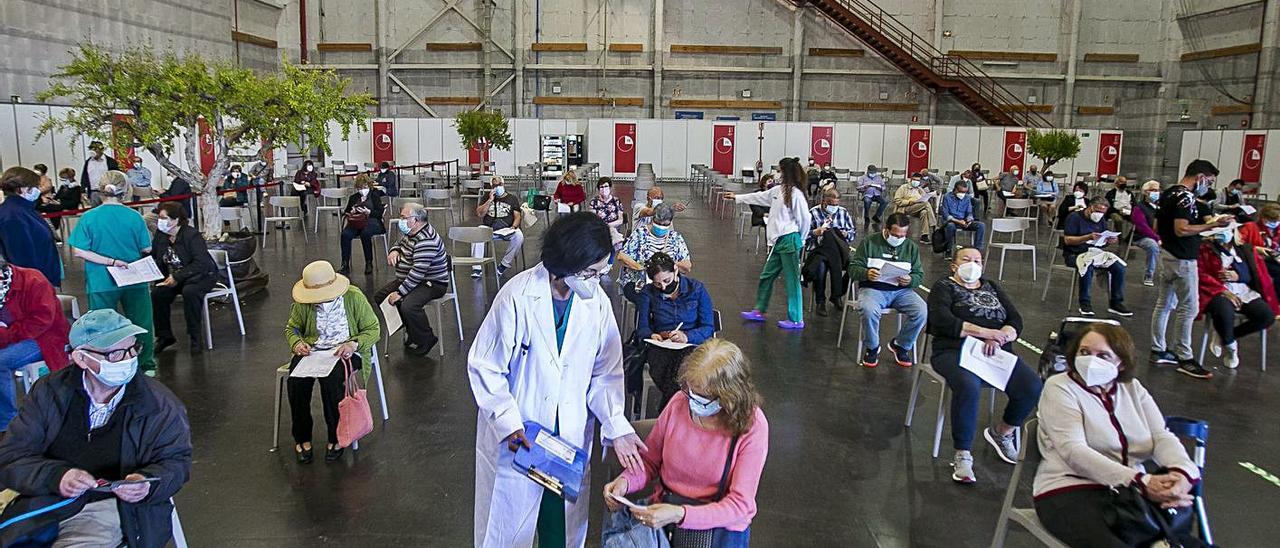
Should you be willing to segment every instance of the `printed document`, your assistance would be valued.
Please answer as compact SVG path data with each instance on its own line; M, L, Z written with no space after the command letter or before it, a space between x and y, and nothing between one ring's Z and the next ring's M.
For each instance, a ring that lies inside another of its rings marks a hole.
M387 334L395 334L403 325L401 316L398 309L395 305L389 304L385 298L379 306L386 323Z
M984 352L985 342L973 337L965 337L961 352L960 366L976 375L985 382L1000 391L1004 391L1017 361L1017 356L1001 349L996 349L995 354L987 357Z
M290 377L299 378L323 378L329 375L339 360L338 356L334 355L333 349L320 350L314 349L311 354L303 357L290 373Z
M165 279L152 257L146 256L123 267L107 267L108 271L118 286L122 287Z

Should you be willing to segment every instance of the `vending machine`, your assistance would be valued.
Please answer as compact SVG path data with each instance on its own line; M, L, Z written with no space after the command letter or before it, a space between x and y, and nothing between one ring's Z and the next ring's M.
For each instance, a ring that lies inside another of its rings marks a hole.
M567 165L575 167L583 165L585 162L586 150L585 139L583 135L568 135L565 137L566 145L566 157Z
M544 175L548 176L557 177L563 173L566 167L566 140L564 136L556 135L541 135L541 155L540 160L542 164Z

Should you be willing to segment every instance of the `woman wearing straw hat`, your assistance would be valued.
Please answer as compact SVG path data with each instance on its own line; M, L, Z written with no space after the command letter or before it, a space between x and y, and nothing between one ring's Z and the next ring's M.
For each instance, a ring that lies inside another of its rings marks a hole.
M326 352L350 361L353 369L359 369L371 359L371 349L381 335L379 321L364 294L344 276L337 274L328 261L315 261L305 267L301 279L293 287L292 294L294 301L285 330L285 334L293 354L290 365L291 372L303 357L316 353ZM292 419L292 430L298 462L304 464L312 462L312 422L310 404L314 378L307 377L297 378L290 376L288 380L287 389ZM327 431L326 462L334 462L341 457L343 449L338 447L337 430L339 415L338 405L345 392L345 368L337 364L327 376L319 379L322 404Z

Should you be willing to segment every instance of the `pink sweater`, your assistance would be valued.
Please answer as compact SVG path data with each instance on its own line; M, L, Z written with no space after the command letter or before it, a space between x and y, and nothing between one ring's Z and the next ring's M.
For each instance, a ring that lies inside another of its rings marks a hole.
M690 414L687 396L679 391L660 414L654 428L645 441L648 450L642 454L644 467L623 472L631 492L642 490L658 474L665 485L673 491L685 497L707 500L715 496L722 476L732 436L723 432L705 430L694 424ZM747 530L756 512L755 498L768 450L768 424L762 411L757 407L751 428L739 438L731 468L726 495L719 502L697 506L687 506L682 528L694 530L721 528L737 531ZM660 484L655 490L655 498L661 495L662 488Z

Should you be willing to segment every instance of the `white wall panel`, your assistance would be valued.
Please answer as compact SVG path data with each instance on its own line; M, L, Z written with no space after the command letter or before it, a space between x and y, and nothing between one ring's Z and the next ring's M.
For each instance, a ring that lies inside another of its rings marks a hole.
M763 133L764 139L760 157L763 162L765 171L771 169L771 166L778 164L782 158L787 156L787 147L786 126L784 123L772 122L765 122ZM751 135L755 136L754 130Z
M540 121L540 130L542 135L564 135L568 133L567 124L567 120L559 119L544 119Z
M614 176L614 147L615 121L610 119L592 119L588 121L587 136L587 160L599 164L598 173L602 176ZM538 153L540 159L540 150Z
M662 143L662 120L650 119L641 119L636 121L637 125L637 149L636 160L637 164L650 163L655 175L662 171L663 148Z
M799 158L802 165L807 165L807 160L811 155L811 124L806 122L784 122L785 140L785 146L783 156Z
M1098 148L1100 143L1100 131L1095 129L1081 129L1076 132L1080 136L1081 142L1081 150L1079 156L1074 159L1071 172L1069 173L1070 181L1074 182L1074 177L1076 172L1088 172L1097 177Z
M1275 200L1280 193L1280 130L1271 130L1267 132L1264 152L1261 179L1261 192L1268 194L1270 199Z
M955 171L964 171L970 168L972 164L979 161L980 153L979 155L981 131L979 127L964 126L956 128L955 155Z
M1179 166L1179 173L1192 161L1198 157L1203 131L1184 131L1182 137ZM1270 137L1268 137L1267 149L1270 150ZM1264 174L1267 167L1264 162Z
M656 171L658 177L688 177L690 172L689 162L687 160L687 122L683 120L661 120L661 134L662 162L661 169Z
M760 122L740 121L735 124L735 145L734 174L736 175L749 166L753 167L759 154L762 158L761 143L758 139L759 133L756 125ZM768 165L766 159L766 170Z
M16 117L13 105L0 105L0 166L16 166L22 163L19 152L18 137L16 125Z
M834 123L833 136L832 165L835 167L846 168L852 171L861 171L865 169L865 164L858 164L859 137L859 124L855 123Z
M588 121L584 119L572 119L568 120L565 120L565 128L564 130L565 134L584 135L586 134L588 127Z
M540 143L539 124L537 119L511 119L510 125L513 142L513 160L517 170L521 166L523 166L540 161ZM587 135L587 161L594 162L600 162L599 158L594 155L591 148L592 141L601 137L593 135Z
M69 167L76 170L78 176L86 157L85 144L83 137L76 132L63 129L53 131L52 140L54 159L57 165L50 165L50 176L55 177L58 170L65 167ZM61 107L55 106L50 108L51 115L57 117L63 117L70 111L70 107ZM175 147L174 157L185 153L181 147ZM186 167L185 158L181 158L180 166ZM174 158L176 163L179 159Z
M862 171L868 165L873 164L882 170L886 165L883 155L884 124L875 124L865 123L859 125L859 138L858 159L857 164Z
M467 151L462 147L461 140L453 120L449 119L440 119L441 127L441 159L445 161L458 160L460 169L468 166L469 160Z
M349 162L348 149L348 143L343 137L342 128L336 123L331 122L328 124L329 130L327 143L330 150L328 161L341 160L345 162Z
M905 170L907 165L907 158L909 127L905 125L884 125L882 162L891 170Z
M1004 147L1005 127L980 127L978 137L979 141L977 158L963 163L967 167L976 162L981 164L982 169L990 171L988 178L992 178L1008 166L1001 166L1004 155Z
M36 136L39 132L39 126L46 121L50 113L49 108L44 105L19 104L15 106L15 120L17 128L17 138L20 158L23 166L30 168L36 164L41 163L53 167L55 159L53 151L52 134L47 134L37 140ZM56 178L56 169L51 168L51 177Z
M515 155L513 150L514 144L511 149L504 150L496 148L492 148L489 154L490 160L494 165L493 169L496 174L505 176L516 175L516 170Z
M933 126L931 133L930 168L938 168L940 177L944 176L946 171L964 171L956 166L956 144L957 128L953 126Z
M399 118L390 120L393 124L393 135L395 163L399 165L411 165L419 163L418 134L418 124L416 118Z
M366 122L367 128L363 130L358 127L353 127L348 140L347 154L348 154L347 162L360 164L372 162L372 139L371 122Z
M1243 148L1244 130L1229 130L1222 132L1222 139L1220 148L1219 159L1215 164L1219 171L1217 188L1223 188L1229 182L1239 177L1243 154Z
M1218 164L1222 138L1222 131L1203 131L1200 146L1197 158L1207 160L1214 164Z
M444 120L437 118L421 118L417 120L418 130L418 157L421 162L431 162L445 160L443 153L443 143L442 128Z
M691 164L702 164L709 167L711 163L712 153L713 122L709 120L687 120L687 161Z

